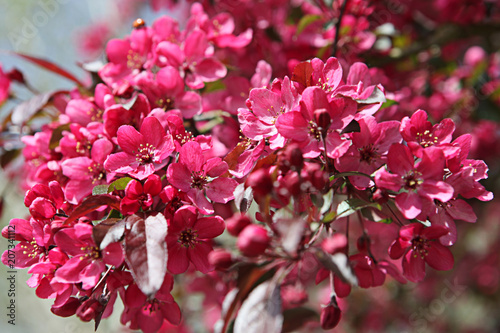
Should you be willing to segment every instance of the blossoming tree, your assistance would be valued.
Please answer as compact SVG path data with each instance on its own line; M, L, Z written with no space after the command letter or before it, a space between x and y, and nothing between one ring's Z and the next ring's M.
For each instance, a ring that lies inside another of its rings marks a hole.
M147 332L190 329L193 319L185 309L190 293L203 292L203 306L211 311L205 315L204 330L218 332L285 332L335 328L349 308L349 295L360 288L368 289L389 283L423 282L430 270L449 271L456 265L453 245L461 238L455 221L477 222L470 198L490 202L494 195L479 182L488 178L486 162L499 147L482 154L481 134L472 127L479 122L498 138L498 125L482 119L479 100L499 110L500 54L473 44L487 45L500 17L494 2L446 0L427 6L418 1L396 2L355 0L333 1L219 1L189 2L186 23L163 15L150 24L137 18L129 36L107 41L105 62L96 70L86 67L93 79L83 82L53 63L22 54L16 54L75 82L75 89L41 94L15 107L1 125L5 138L21 126L23 147L19 151L2 149L2 165L26 192L24 203L31 215L13 219L1 235L17 242L14 259L5 251L1 261L12 268L29 270L29 284L40 298L54 299L51 311L61 317L76 315L83 321L94 321L96 330L101 320L111 315L116 300L123 301L122 324ZM5 72L0 68L0 102L12 97L11 83L28 84L23 74L16 70ZM102 36L89 29L83 44L90 52ZM150 1L154 9L177 6L177 1ZM17 152L21 152L23 168L11 168ZM460 63L451 60L465 53Z

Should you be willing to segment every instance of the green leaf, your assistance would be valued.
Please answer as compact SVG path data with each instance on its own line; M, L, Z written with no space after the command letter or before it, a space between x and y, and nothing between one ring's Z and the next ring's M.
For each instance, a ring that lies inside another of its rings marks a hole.
M340 203L337 208L337 214L336 218L345 217L350 215L361 209L369 207L372 207L381 210L381 206L379 205L380 204L367 202L361 199L355 198L351 198L353 199L348 199Z
M107 193L110 193L114 191L115 190L125 190L127 184L133 179L129 177L124 177L115 181L110 184L107 190Z
M390 218L385 218L380 216L375 212L371 209L362 209L361 212L362 216L369 220L374 222L388 224L392 223L393 220Z
M367 174L355 171L350 171L352 172L344 172L340 173L330 176L329 181L334 181L332 180L338 179L343 177L354 176L362 176L370 178L372 181L373 179L373 177Z
M386 99L386 101L381 105L380 109L388 108L389 107L394 105L398 105L400 104L396 101L391 99Z
M205 85L203 92L208 93L226 89L226 87L224 83L220 80L216 80L218 81L204 83L206 84Z
M108 185L96 185L92 190L92 195L108 194Z
M302 33L304 29L308 27L311 24L321 19L323 17L319 15L310 14L302 17L297 26L296 35L298 35Z

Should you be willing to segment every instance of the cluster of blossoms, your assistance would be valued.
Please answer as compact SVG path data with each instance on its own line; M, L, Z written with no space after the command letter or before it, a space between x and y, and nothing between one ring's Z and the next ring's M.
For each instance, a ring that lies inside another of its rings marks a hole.
M313 49L331 46L336 39L336 26L323 27L327 18L320 15L321 8L302 2L301 9L310 19L309 24L286 26L279 1L273 1L272 16L254 22L256 26L235 27L235 21L229 13L208 14L199 3L193 4L184 31L174 19L162 16L150 26L138 19L130 36L109 41L106 48L107 62L95 73L100 80L92 86L49 95L58 115L34 134L23 136L25 204L31 216L10 221L10 228L16 230L15 263L10 262L7 250L2 257L3 264L25 269L32 275L28 282L40 298L54 299L51 312L62 317L76 315L84 321L99 321L111 315L118 295L124 305L121 323L151 333L171 325L184 327L178 293L204 292L204 307L211 309L207 329L224 333L231 324L235 332L280 332L291 314L300 316L292 330L307 325L331 329L340 322L344 301L354 287L369 288L383 285L388 276L401 283L423 281L427 265L436 270L451 270L455 259L449 248L457 241L456 219L475 223L477 216L465 199L493 200L493 195L478 182L487 178L488 166L481 160L469 158L474 138L469 134L455 135L455 122L448 118L432 124L425 110L402 110L414 96L401 90L388 91L384 81L390 76L361 63L331 57L313 58ZM364 0L350 2L345 20L361 27L344 33L338 45L357 52L371 48L376 36L367 30L376 5L363 7ZM268 13L249 0L242 7L228 6L229 12L248 11L249 16ZM275 48L277 44L285 54L270 62L251 60ZM301 56L312 60L292 58L297 46L321 33ZM8 91L13 75L4 75L0 68L0 92ZM279 28L280 41L258 35ZM500 79L499 71L489 70L495 77L484 89ZM308 292L315 284L322 288L318 296ZM285 58L286 70L272 63ZM8 226L1 233L9 238ZM273 69L280 76L272 80ZM332 11L346 11L334 6Z

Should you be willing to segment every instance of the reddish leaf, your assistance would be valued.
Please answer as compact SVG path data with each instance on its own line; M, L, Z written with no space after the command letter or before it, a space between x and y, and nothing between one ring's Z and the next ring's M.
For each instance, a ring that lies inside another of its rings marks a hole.
M27 122L39 111L45 106L57 91L50 91L52 92L43 93L35 96L28 100L23 102L15 107L12 112L10 118L12 123L16 125L23 125Z
M16 158L20 155L21 151L20 149L16 149L14 150L10 150L2 152L2 153L0 156L0 165L3 169L4 168Z
M70 125L68 124L63 124L54 129L51 136L49 144L49 149L54 149L58 147L60 141L63 136L63 131L69 131L70 129Z
M120 201L117 197L107 194L98 195L89 197L83 201L80 205L76 207L64 223L65 224L69 224L73 222L80 217L94 211L98 208L105 205L117 210L119 210Z
M146 219L140 218L131 225L125 237L124 250L125 248L125 259L129 267L140 290L149 297L153 297L162 285L167 269L167 260L168 256L165 238L167 234L167 223L165 218L160 212L156 215L150 215Z
M238 291L228 308L223 319L224 319L224 323L223 328L220 332L225 332L228 326L233 314L236 309L237 305L244 299L248 296L248 294L257 281L262 278L265 274L269 272L252 264L250 265L246 265L240 268L239 271L237 285Z
M123 236L125 224L123 221L117 218L110 218L102 221L93 227L92 234L94 241L99 248L103 244L102 250L108 245L119 240ZM102 243L106 237L107 239L106 244ZM121 224L121 236L119 230ZM110 234L110 236L107 235Z
M241 155L246 149L246 145L242 144L239 144L235 147L234 147L232 151L228 153L224 159L224 160L228 165L228 170L234 170L236 167L238 163L238 159ZM230 172L225 172L227 173L223 176L230 176Z
M312 73L313 71L312 66L310 62L300 62L294 69L292 75L292 80L297 82L301 84L305 87L308 87L312 85Z
M358 281L356 276L351 266L348 258L345 254L340 252L333 255L331 255L319 249L315 253L317 258L323 265L327 269L331 271L337 275L342 281L348 283L352 285L358 285Z
M280 287L273 281L267 281L255 287L242 304L234 323L234 333L259 333L263 332L276 333L281 333L283 323L282 304L280 293Z
M47 60L32 56L16 52L10 52L26 60L31 62L52 72L68 79L74 82L80 86L85 86L80 80L66 70L55 64Z

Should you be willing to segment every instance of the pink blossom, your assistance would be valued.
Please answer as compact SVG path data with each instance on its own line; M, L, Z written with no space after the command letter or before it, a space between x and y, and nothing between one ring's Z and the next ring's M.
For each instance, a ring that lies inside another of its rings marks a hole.
M375 182L377 187L394 191L402 191L396 195L396 205L406 218L412 219L418 216L422 211L423 207L422 200L439 200L442 202L448 202L454 195L454 190L452 186L443 181L445 161L444 156L441 150L437 148L428 148L423 151L422 160L416 164L414 156L411 153L409 148L401 144L393 144L389 149L387 166L389 171L383 167L378 170L375 175Z
M454 259L450 250L439 242L439 239L448 233L447 227L439 226L424 227L421 223L412 223L401 228L399 232L399 238L394 241L389 249L389 254L392 259L397 259L403 257L403 273L405 277L414 282L420 282L425 276L425 263L437 270L449 270L453 268L454 263Z
M126 173L141 180L154 173L156 169L162 168L168 161L168 157L174 150L174 145L171 136L165 132L165 130L160 123L155 117L146 117L141 126L140 133L133 127L128 125L124 125L119 128L117 134L118 143L123 151L109 156L103 164L107 172Z
M91 194L94 187L98 185L105 184L114 177L115 173L106 173L103 164L113 150L114 146L108 139L99 139L94 142L91 151L91 158L82 156L65 160L62 164L62 173L70 179L66 185L65 190L65 194L68 201L73 204L77 204L82 201L85 197Z
M309 87L304 90L300 104L300 111L293 111L280 115L276 122L277 131L286 138L291 139L299 143L305 158L313 158L319 156L325 150L328 157L337 158L343 155L348 149L350 145L350 141L342 139L339 132L346 127L354 118L356 110L356 104L351 98L336 98L329 100L325 91L318 87Z
M184 273L188 268L191 262L196 269L203 273L207 273L213 269L209 263L208 258L208 254L213 250L209 240L216 237L224 232L225 224L221 217L217 216L212 217L198 218L198 214L197 209L192 206L182 206L175 214L169 222L169 230L166 239L168 247L169 259L167 264L169 271L173 274L177 274Z
M186 193L195 206L204 214L210 214L214 212L212 206L208 201L206 197L214 202L226 203L234 198L233 192L238 183L233 179L221 176L228 171L228 164L217 157L211 158L207 160L202 153L200 145L197 142L191 141L183 145L179 153L179 163L174 163L169 165L167 171L167 180L174 186Z

